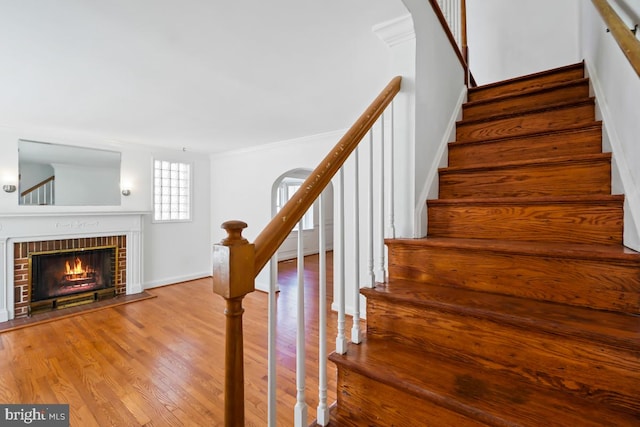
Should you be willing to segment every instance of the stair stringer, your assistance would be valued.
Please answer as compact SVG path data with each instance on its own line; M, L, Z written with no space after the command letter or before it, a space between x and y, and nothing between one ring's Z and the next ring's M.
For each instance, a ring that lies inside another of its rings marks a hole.
M590 85L595 95L596 101L596 119L603 119L603 151L610 151L612 155L612 194L625 194L624 211L623 245L640 252L640 183L634 183L630 165L622 148L623 143L613 123L613 113L607 102L607 97L596 70L585 62L585 68L590 80Z

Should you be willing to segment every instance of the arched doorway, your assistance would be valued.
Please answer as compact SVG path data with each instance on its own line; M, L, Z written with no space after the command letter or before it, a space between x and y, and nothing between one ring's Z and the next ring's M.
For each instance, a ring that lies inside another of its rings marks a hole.
M272 186L271 202L271 213L273 217L278 211L295 192L312 171L308 169L298 168L287 171L279 176L274 182ZM319 203L316 201L313 206L307 213L303 219L304 247L304 254L307 255L318 253L319 249L318 239L320 226L319 221ZM327 239L325 250L331 250L333 245L333 186L330 184L324 192L324 198L325 228ZM296 227L289 235L278 250L277 255L279 260L291 259L296 257L297 241L298 231Z

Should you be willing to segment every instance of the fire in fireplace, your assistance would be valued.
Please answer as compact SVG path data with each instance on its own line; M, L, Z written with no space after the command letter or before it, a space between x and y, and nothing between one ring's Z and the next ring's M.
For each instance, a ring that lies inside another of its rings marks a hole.
M66 250L51 252L36 252L31 254L29 259L31 299L31 306L41 306L40 302L51 302L55 308L57 300L73 301L66 296L78 295L96 297L95 292L110 288L114 289L117 275L117 246L112 246L81 249Z

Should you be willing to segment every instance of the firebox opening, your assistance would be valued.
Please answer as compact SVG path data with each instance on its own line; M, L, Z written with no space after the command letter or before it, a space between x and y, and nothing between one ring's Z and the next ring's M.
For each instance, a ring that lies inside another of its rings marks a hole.
M113 296L115 292L115 283L117 275L117 246L112 246L81 249L65 250L61 251L32 253L29 258L30 296L30 302L31 310L60 308L68 306L91 302L107 295Z

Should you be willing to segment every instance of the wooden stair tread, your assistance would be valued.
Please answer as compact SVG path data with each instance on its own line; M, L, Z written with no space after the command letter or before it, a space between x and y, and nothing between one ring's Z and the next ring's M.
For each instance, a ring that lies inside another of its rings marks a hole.
M458 313L467 316L484 318L528 330L532 328L561 336L569 336L580 339L589 340L633 351L640 351L640 316L591 309L582 307L567 306L561 304L445 286L434 285L406 280L395 279L386 284L380 284L373 288L362 288L360 292L368 298L385 298L400 304L407 304Z
M596 195L572 196L555 196L533 197L508 197L486 198L472 198L450 199L428 199L427 204L433 206L444 205L496 205L515 204L522 205L545 204L558 204L591 203L595 204L610 203L615 203L624 202L625 195L604 195L594 194Z
M476 92L499 86L505 86L517 82L534 79L543 76L551 75L557 73L561 71L575 69L582 69L584 66L583 62L577 63L555 68L512 78L496 82L486 84L472 88L468 88L470 92Z
M539 256L562 258L594 259L637 264L640 269L640 253L621 245L600 245L592 244L531 242L527 241L516 241L493 239L470 239L426 237L422 238L406 238L386 239L384 244L389 245L399 244L411 246L426 246L446 248L453 248L474 251L487 251Z
M542 107L536 107L522 111L515 112L496 115L484 118L461 120L457 122L457 126L465 126L484 123L517 117L525 116L530 114L541 113L571 108L586 105L595 105L595 98L590 97L580 101L568 101L570 102L562 101Z
M604 421L620 425L632 425L639 420L633 415L594 405L577 398L555 391L543 390L507 375L498 375L494 372L486 372L451 359L443 360L432 354L422 353L417 357L415 348L387 341L367 338L361 345L350 345L346 355L331 354L328 358L342 369L349 369L380 383L385 384L487 425L498 426L537 426L541 425L558 426L576 425L585 426L601 426Z
M547 130L521 135L508 136L478 140L471 140L453 141L448 143L449 146L455 146L476 145L513 140L515 142L519 140L530 138L535 136L554 135L594 129L599 129L603 126L601 121L595 121L588 125L572 125L561 129Z
M566 156L547 158L521 160L517 161L499 162L490 165L462 167L451 166L439 168L439 174L473 172L488 170L494 170L500 168L517 168L525 166L537 166L546 167L544 166L563 164L574 165L581 162L587 162L611 160L611 153L598 153L596 154L588 154L577 156Z
M515 93L511 93L473 101L466 102L462 107L474 107L514 98L526 97L542 93L549 92L559 89L572 86L587 84L589 80L588 77L576 80L564 81L543 87L530 89Z

